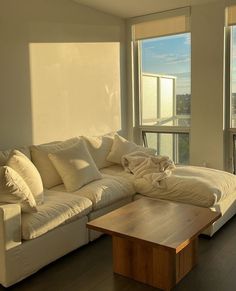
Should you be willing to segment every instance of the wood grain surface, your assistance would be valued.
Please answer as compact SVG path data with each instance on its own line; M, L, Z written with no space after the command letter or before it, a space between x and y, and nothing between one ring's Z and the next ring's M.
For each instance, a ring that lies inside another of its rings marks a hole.
M172 202L164 200L157 200L146 198L142 198L126 205L101 217L87 223L88 228L100 231L112 235L127 238L141 242L147 243L154 246L158 245L166 248L173 249L178 253L201 233L205 229L220 217L220 213L211 211L210 209L184 204Z

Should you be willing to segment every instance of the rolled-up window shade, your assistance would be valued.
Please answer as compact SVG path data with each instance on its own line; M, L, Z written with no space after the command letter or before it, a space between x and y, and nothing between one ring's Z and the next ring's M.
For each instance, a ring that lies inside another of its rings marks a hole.
M234 6L229 6L226 11L227 11L226 14L226 24L230 26L232 25L236 25L236 5L232 5Z
M133 39L138 40L157 37L162 36L182 33L190 31L190 7L185 7L187 8L183 8L165 12L159 13L146 17L146 19L141 22L135 23L133 26Z

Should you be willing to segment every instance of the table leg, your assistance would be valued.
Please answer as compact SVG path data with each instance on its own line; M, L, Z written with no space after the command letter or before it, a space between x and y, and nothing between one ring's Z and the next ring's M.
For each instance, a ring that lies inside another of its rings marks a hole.
M131 240L124 238L113 236L113 268L114 272L152 286L168 291L186 275L195 265L197 261L196 259L197 255L197 239L193 241L178 253L176 254L175 250L161 246L154 246L148 243Z

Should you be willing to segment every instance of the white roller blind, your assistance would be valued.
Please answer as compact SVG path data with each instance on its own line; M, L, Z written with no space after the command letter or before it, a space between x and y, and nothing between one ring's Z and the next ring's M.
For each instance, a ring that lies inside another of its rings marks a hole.
M136 19L137 23L133 24L133 39L138 40L157 37L162 36L182 33L190 31L190 7L185 8L177 9L176 10L168 11L147 16L148 17L138 18Z
M232 25L236 25L236 5L235 5L228 7L226 11L226 24L230 26Z

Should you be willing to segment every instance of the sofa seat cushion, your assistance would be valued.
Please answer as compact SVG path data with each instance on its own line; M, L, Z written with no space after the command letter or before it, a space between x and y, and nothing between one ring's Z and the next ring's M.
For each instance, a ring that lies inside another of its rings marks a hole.
M22 239L27 240L33 239L42 235L62 224L86 215L90 212L92 208L92 204L90 200L80 196L56 191L45 190L45 197L44 204L37 206L38 212L34 213L22 213Z
M94 181L84 186L80 189L72 193L78 196L89 198L93 205L93 210L97 210L110 205L113 203L135 194L133 183L122 177L116 177L103 174L102 179ZM66 191L64 184L56 186L52 190L62 191Z
M134 175L123 170L125 169L120 165L114 165L100 170L101 173L117 177L117 176L120 177L124 178L129 181L129 182L134 183Z

